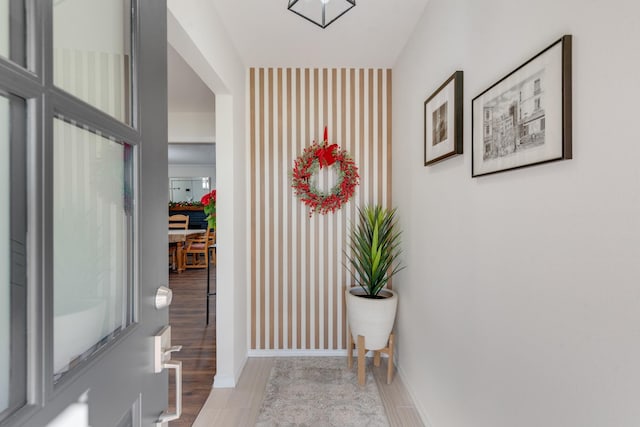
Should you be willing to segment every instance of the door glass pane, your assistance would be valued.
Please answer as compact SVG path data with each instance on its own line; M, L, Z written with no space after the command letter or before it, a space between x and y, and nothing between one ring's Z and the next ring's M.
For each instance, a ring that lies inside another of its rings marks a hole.
M54 84L60 88L127 124L131 124L131 39L130 35L131 23L131 7L130 0L56 0L53 5Z
M132 147L110 139L59 119L54 120L54 222L53 226L54 266L54 370L56 379L111 341L131 322L132 256L132 185Z
M26 404L26 361L27 357L26 336L26 258L25 253L26 241L25 167L25 128L26 112L24 99L4 96L0 93L0 421L13 412Z
M25 0L0 0L0 56L8 59L22 66L26 66L25 45L26 47Z

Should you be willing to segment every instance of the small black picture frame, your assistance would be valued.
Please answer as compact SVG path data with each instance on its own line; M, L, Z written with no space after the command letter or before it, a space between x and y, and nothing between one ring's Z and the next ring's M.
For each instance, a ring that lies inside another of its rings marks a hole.
M455 155L463 153L463 71L455 71L424 103L424 165L428 166L441 161Z

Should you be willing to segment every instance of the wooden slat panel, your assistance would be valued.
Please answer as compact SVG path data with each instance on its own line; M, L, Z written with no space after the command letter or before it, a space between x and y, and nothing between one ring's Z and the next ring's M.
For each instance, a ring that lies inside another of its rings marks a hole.
M249 70L249 150L250 228L251 241L249 255L251 349L340 349L346 346L346 314L343 294L346 286L351 286L351 278L343 267L350 222L356 218L356 206L372 203L391 205L391 175L391 93L390 70L356 69L287 69L259 68ZM309 218L308 211L293 195L290 185L289 174L295 158L314 140L321 140L325 124L329 131L329 142L337 143L351 153L359 167L361 183L352 202L334 214Z
M292 258L294 256L292 245L293 217L292 206L293 192L291 186L288 186L286 196L283 204L286 210L286 214L287 240L286 244L287 250L285 256L288 260L287 265L287 274L286 278L287 284L287 341L286 348L292 348L293 336L293 285L293 271L292 267L293 263ZM285 128L287 145L286 150L286 155L285 168L289 168L293 161L292 146L292 92L292 71L289 67L286 71L286 98L285 102L286 113Z
M250 245L250 291L251 311L250 315L251 335L251 348L256 349L256 325L257 321L256 316L256 266L257 262L256 255L256 201L255 197L256 191L256 178L255 174L256 168L256 134L255 130L256 116L256 103L255 68L250 68L249 73L250 121L250 151L249 155L250 159L249 179L250 187L249 201L250 209L250 238L252 243Z
M265 151L264 149L265 145L265 95L264 82L265 76L264 69L260 69L259 84L259 106L260 110L259 115L259 126L258 130L259 138L259 145L258 149L259 157L259 167L260 173L258 181L259 183L259 192L257 196L259 197L259 213L265 212ZM264 293L265 273L265 215L259 214L260 222L259 234L260 250L259 269L260 273L257 285L260 298L260 321L258 325L260 329L260 335L259 348L265 348L265 339L266 335L265 330L267 323L265 317L265 297Z
M287 191L283 184L284 180L283 175L285 167L283 160L283 98L283 92L282 69L277 69L277 126L277 171L277 181L275 188L279 189L276 199L276 206L278 210L277 219L277 231L276 235L277 243L277 257L276 261L279 265L276 281L278 285L277 305L278 327L278 348L283 348L283 325L285 308L283 298L284 288L288 288L288 282L283 277L284 268L283 247L284 243L282 239L283 235L283 212L280 210L282 205L282 194Z
M306 219L305 223L304 236L306 245L305 248L305 257L301 262L308 267L305 270L305 281L301 285L303 290L304 302L306 309L305 315L306 319L305 328L305 346L301 347L307 349L311 348L311 299L308 290L311 282L309 267L313 267L312 262L308 261L311 247L310 240L310 221ZM305 117L305 124L304 138L301 142L301 152L303 147L307 146L311 136L310 129L311 122L310 119L310 77L310 70L305 68L305 109L304 113Z

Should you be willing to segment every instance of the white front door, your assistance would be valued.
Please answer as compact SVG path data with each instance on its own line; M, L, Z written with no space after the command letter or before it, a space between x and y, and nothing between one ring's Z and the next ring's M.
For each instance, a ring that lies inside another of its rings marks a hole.
M154 426L168 405L168 374L154 370L154 336L168 323L168 309L155 307L156 290L167 283L167 211L166 2L162 0L0 0L0 426L90 425L95 427Z

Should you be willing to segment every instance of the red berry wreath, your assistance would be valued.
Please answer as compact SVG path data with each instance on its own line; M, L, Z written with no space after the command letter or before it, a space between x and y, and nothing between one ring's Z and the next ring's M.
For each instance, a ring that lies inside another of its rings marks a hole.
M349 201L354 194L359 181L358 169L354 161L347 151L342 149L336 144L328 145L327 131L325 127L323 144L319 144L315 141L303 151L302 155L295 160L292 175L292 186L294 193L304 204L310 208L309 217L314 213L325 214L333 212ZM322 167L334 167L337 174L337 183L327 192L319 190L311 179Z

